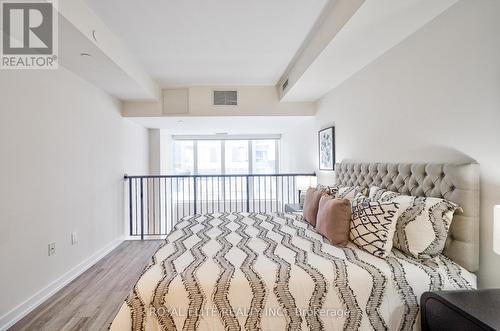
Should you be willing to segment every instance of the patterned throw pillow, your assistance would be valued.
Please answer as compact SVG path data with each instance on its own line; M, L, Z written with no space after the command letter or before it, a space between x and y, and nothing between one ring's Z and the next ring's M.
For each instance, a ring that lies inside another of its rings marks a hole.
M325 193L332 196L335 196L338 192L340 186L338 185L330 186L319 184L318 184L316 188L316 190L321 191L319 192Z
M393 237L396 226L396 222L401 212L396 202L381 202L370 199L362 194L358 194L352 203L352 218L350 228L350 237L351 241L361 248L374 255L381 258L385 258L391 251L393 244Z
M366 196L367 192L367 189L363 187L359 186L342 186L344 187L339 187L337 192L334 196L335 198L342 199L347 199L352 202L357 196L359 194Z
M369 195L368 197L377 201L389 201L397 196L398 196L402 194L395 192L375 186L371 186L369 190Z
M383 189L372 187L369 195L380 202L389 201L397 203L402 210L397 222L394 238L394 247L417 258L425 259L433 257L442 253L448 234L449 230L455 211L461 209L458 205L445 199L429 197L418 197L403 195Z

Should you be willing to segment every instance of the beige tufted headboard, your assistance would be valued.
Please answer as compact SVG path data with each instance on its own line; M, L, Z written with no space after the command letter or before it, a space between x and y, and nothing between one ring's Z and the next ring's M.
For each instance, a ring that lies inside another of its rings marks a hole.
M462 207L463 213L456 213L453 219L445 248L444 254L471 272L477 271L479 266L479 197L480 176L479 165L475 163L467 164L446 164L404 163L397 164L385 163L341 163L336 165L335 172L336 183L343 185L357 185L365 187L377 186L407 195L435 197L443 198L456 203Z

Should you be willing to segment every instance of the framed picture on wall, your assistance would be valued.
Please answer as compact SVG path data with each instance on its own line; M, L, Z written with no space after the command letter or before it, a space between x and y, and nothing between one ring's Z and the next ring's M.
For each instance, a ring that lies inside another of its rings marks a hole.
M319 142L319 170L328 170L333 171L335 166L335 127L330 127L320 130L318 134Z

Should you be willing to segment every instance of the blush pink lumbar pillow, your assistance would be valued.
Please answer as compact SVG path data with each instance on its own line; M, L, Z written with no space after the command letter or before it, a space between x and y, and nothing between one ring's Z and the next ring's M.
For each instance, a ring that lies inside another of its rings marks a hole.
M303 216L312 226L316 226L316 219L318 211L319 204L322 194L323 193L311 187L307 190L304 202L303 211Z
M350 230L351 210L351 202L347 199L333 199L331 196L323 195L320 200L319 205L316 222L316 230L330 241L331 244L340 246L344 246L348 243Z

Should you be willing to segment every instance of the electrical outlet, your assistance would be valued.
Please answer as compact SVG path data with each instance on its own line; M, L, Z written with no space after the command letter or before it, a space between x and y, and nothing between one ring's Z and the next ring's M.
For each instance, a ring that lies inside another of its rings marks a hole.
M77 243L78 243L78 239L77 234L76 232L72 232L71 235L71 244L74 245Z
M48 255L51 256L55 254L56 252L56 243L54 242L48 244Z

